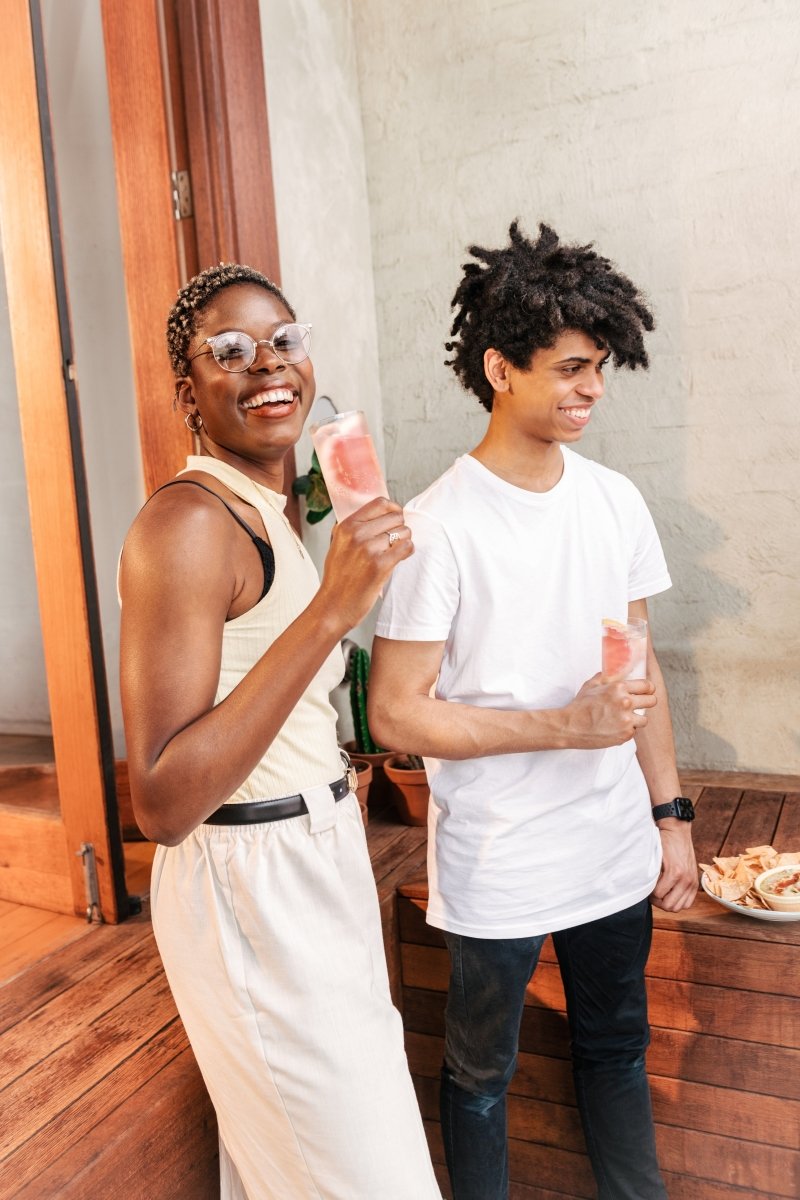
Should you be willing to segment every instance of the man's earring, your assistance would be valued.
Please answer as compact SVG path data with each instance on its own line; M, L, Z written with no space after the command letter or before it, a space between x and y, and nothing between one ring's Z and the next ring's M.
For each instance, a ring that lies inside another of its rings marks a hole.
M193 413L187 413L184 418L187 427L193 434L198 434L203 425L202 416L196 411Z

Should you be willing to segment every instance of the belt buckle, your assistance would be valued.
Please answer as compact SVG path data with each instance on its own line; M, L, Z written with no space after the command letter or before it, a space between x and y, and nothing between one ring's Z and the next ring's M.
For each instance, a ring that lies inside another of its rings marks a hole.
M345 768L345 775L350 793L356 793L358 785L358 774L350 759L349 755L346 751L340 750L341 759Z

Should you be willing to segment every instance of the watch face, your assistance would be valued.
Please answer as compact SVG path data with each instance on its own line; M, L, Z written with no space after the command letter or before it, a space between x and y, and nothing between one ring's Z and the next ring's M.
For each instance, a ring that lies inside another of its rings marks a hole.
M692 801L684 797L676 797L674 801L676 811L676 815L680 820L691 821L695 818L695 813Z

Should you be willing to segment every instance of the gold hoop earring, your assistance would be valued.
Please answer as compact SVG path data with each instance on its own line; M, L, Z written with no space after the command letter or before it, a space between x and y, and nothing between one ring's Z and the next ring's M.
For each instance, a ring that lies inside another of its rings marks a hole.
M187 413L184 418L187 427L193 434L198 434L203 425L203 420L198 411L193 413Z

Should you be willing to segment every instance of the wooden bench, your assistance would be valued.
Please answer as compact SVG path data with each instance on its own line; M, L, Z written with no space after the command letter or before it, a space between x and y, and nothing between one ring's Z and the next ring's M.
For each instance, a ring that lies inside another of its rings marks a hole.
M730 913L701 893L692 909L675 916L656 911L653 947L647 973L652 1041L648 1061L660 1158L671 1200L795 1200L800 1194L800 923L771 923ZM596 1196L573 1094L564 996L555 957L549 939L527 994L517 1071L509 1091L511 1200L558 1200ZM448 1197L438 1116L438 1080L443 1048L443 1019L449 960L440 933L424 924L427 888L424 876L400 886L399 911L404 1015L409 1059L439 1176ZM701 775L686 775L684 788L696 801L695 842L701 861L770 841L780 849L800 849L800 788L794 791L747 787L748 776L729 786L705 786Z

